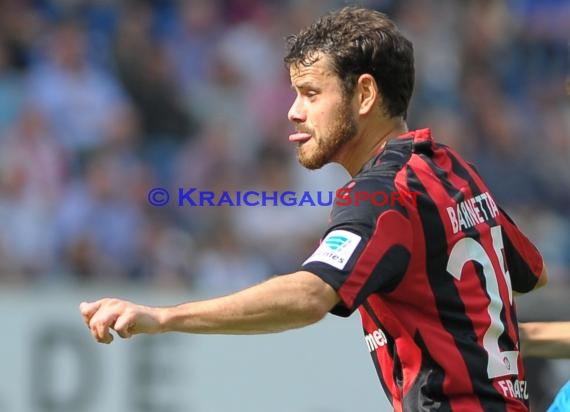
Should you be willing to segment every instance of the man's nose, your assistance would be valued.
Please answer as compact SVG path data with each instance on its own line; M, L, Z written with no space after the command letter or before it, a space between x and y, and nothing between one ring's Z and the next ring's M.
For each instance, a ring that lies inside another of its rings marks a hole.
M295 99L295 100L291 106L288 113L288 117L289 121L296 123L300 123L305 121L306 119L306 114L299 99Z

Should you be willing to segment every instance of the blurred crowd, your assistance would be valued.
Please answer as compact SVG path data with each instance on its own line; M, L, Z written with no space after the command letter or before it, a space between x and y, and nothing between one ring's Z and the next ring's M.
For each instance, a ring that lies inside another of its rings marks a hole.
M282 60L286 38L327 10L344 5L345 1L176 0L132 1L5 0L0 3L0 282L137 282L220 291L234 290L278 273L295 270L316 245L329 216L327 207L230 207L179 207L175 198L179 188L215 191L329 191L342 186L349 176L337 166L327 166L323 171L307 172L296 163L294 147L286 140L291 128L285 116L294 97ZM545 254L555 283L570 284L570 87L566 81L569 71L570 2L561 0L465 1L389 0L359 2L390 14L414 43L417 63L416 89L408 119L411 128L431 127L439 141L453 145L477 166L500 202ZM160 207L150 205L147 195L156 186L171 192L170 204Z

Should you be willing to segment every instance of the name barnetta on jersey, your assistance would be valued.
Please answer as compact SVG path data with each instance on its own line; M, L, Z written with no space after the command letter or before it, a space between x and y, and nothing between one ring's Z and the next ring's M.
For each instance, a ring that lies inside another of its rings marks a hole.
M447 212L453 229L453 234L457 233L461 230L470 228L494 218L498 215L499 211L494 200L488 192L485 192L477 196L469 198L461 202L458 202L456 206L447 208Z

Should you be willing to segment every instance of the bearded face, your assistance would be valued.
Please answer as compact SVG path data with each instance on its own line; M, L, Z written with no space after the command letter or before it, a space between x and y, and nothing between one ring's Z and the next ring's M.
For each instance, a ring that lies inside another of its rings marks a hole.
M294 123L297 133L291 135L289 140L298 144L297 154L300 164L311 170L320 168L326 164L334 161L340 150L356 135L358 128L357 116L351 104L351 100L342 89L340 80L336 74L332 71L327 57L323 56L309 66L298 65L291 67L290 72L293 88L297 92L297 96L289 112L288 119Z
M301 130L313 136L309 141L299 144L297 148L297 157L300 164L306 168L312 170L318 169L333 161L340 149L356 135L357 131L357 121L349 102L344 101L338 105L331 115L330 123L321 130L312 130L301 128Z

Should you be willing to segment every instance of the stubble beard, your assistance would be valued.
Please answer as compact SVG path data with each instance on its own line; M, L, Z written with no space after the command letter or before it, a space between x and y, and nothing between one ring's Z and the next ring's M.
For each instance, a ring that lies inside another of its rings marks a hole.
M339 108L335 121L328 130L326 134L318 139L313 136L312 138L316 144L316 148L309 151L304 151L302 145L297 146L297 157L300 164L304 167L310 170L316 170L331 162L344 145L348 142L353 139L357 132L358 127L356 118L348 102L344 102Z

